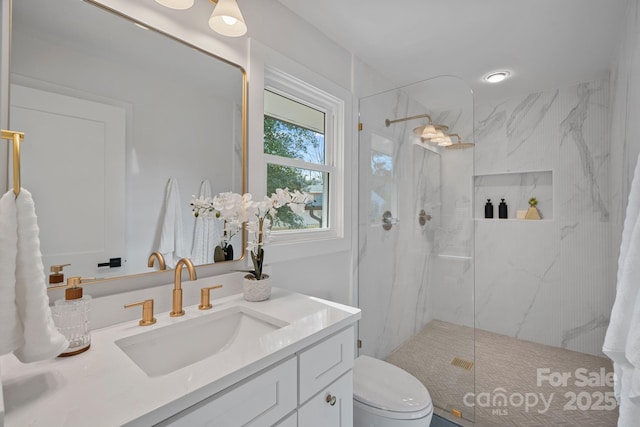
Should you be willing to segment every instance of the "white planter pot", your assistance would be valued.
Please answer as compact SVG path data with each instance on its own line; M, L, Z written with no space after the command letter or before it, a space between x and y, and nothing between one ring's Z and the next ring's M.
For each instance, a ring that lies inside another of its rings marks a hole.
M248 275L244 277L243 287L244 299L251 302L263 301L269 299L271 294L271 282L269 276L263 274L263 279L257 281L252 275Z

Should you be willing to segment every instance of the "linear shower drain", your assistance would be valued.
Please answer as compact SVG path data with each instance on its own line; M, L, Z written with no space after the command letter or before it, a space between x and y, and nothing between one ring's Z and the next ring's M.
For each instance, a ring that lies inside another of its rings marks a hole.
M452 360L451 365L462 368L466 370L471 370L474 364L474 362L473 362L456 357Z

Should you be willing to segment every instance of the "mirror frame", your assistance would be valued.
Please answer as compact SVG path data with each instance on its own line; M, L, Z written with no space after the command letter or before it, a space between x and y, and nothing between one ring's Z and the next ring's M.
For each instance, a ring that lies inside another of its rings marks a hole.
M157 28L101 3L96 0L82 0L88 3L118 17L143 26L161 35L238 69L242 75L241 115L242 137L242 162L241 181L242 193L247 192L248 182L247 164L248 102L248 81L247 72L242 66ZM12 11L12 0L0 0L0 9L2 13L0 21L0 40L2 48L0 52L0 105L2 109L0 116L0 123L4 130L9 124L10 80ZM105 284L114 285L104 287L92 286L90 291L93 296L108 295L125 291L162 285L172 282L173 269L167 269L121 276L117 276L83 282L83 286ZM242 250L241 255L238 259L222 262L200 265L196 266L197 274L204 277L223 274L238 271L245 262L247 241L246 228L243 223L242 231ZM7 164L6 172L0 175L0 188L9 191L10 184L8 174L11 145L6 143L6 148L0 148L0 164ZM59 286L47 287L50 297L57 297L67 285L63 284ZM28 143L28 135L25 135L25 142Z

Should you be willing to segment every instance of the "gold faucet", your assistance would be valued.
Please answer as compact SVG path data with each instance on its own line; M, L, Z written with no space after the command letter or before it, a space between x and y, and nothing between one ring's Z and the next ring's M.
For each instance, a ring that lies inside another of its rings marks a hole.
M143 306L142 313L142 318L139 322L139 326L148 326L156 323L156 319L154 316L154 300L152 299L142 301L125 305L124 306L125 309L137 306Z
M195 269L191 261L187 258L181 258L177 263L175 267L174 280L173 301L172 310L170 313L170 317L178 317L184 315L184 311L182 308L182 298L181 277L182 267L186 266L188 270L190 280L196 280L197 278Z
M154 260L157 259L159 264L159 269L162 270L166 270L166 264L163 256L160 252L156 251L151 254L148 259L148 267L151 267L150 268L154 266Z

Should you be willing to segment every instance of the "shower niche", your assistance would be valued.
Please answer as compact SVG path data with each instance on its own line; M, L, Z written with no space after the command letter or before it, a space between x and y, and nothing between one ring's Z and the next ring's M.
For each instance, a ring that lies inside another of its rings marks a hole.
M552 220L554 216L553 195L553 172L549 169L539 171L530 171L508 172L492 174L479 174L473 176L474 202L474 220L485 220L484 209L487 199L491 199L494 209L494 218L486 221L498 219L498 205L503 198L508 207L507 220L516 220L516 210L527 210L530 198L534 197L538 200L537 208L540 213L542 220Z

